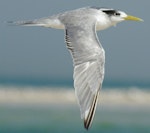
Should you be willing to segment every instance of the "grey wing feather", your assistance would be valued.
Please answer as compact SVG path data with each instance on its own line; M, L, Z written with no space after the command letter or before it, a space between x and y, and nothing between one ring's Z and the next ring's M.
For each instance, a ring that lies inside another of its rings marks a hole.
M80 108L81 114L81 118L84 119L84 125L87 130L90 126L92 122L94 115L96 107L99 91L102 85L104 74L104 66L105 58L104 51L99 42L97 38L96 32L95 29L95 24L93 23L88 25L88 27L87 28L86 24L81 26L67 26L66 24L66 40L67 46L71 53L73 59L74 67L74 84L76 96L77 97Z

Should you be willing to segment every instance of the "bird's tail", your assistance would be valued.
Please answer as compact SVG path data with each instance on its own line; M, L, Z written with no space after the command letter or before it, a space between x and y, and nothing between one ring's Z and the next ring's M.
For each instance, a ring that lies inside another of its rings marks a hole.
M64 29L64 26L58 18L57 16L52 16L50 17L44 18L32 20L30 21L31 20L27 21L15 21L17 22L13 21L9 21L7 22L11 25L15 25L30 26L39 26L53 28L60 29Z
M8 21L8 24L12 25L16 25L29 26L44 26L44 24L34 21Z

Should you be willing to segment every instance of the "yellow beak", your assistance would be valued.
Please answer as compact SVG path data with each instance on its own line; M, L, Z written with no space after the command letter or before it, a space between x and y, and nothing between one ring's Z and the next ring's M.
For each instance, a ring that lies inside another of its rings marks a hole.
M138 21L144 21L142 19L134 16L128 15L123 19L127 20Z

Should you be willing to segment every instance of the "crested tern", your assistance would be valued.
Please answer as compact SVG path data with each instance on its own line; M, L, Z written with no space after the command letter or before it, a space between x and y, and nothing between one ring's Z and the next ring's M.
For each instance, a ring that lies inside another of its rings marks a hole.
M79 105L81 114L81 118L84 119L84 126L87 130L91 126L95 112L97 104L99 94L101 87L102 89L102 84L104 77L105 54L105 52L97 36L96 31L105 29L111 26L113 26L122 21L127 20L142 21L142 19L132 16L126 14L125 12L108 8L92 7L84 7L86 8L81 8L51 16L49 17L38 19L31 21L23 21L11 22L17 25L30 26L40 26L59 29L64 29L65 33L65 40L67 47L71 54L73 60L74 72L73 76L74 82L75 94L77 98Z

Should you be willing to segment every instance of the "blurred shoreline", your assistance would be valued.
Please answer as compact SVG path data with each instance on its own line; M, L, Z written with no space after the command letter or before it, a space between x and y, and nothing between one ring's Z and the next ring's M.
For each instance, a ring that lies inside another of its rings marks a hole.
M65 89L65 87L39 87L36 89L33 87L26 87L22 89L21 87L14 87L0 86L0 104L24 104L28 105L39 104L53 104L51 105L63 104L70 105L77 104L76 96L75 95L74 90L73 88L69 88ZM100 92L99 100L99 104L104 105L110 106L114 105L131 106L137 106L141 107L142 106L149 107L150 95L150 91L148 90L149 89L145 90L138 88L129 88L127 89L115 88L103 89Z

